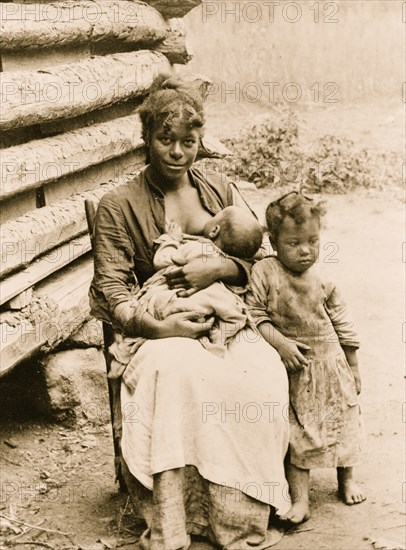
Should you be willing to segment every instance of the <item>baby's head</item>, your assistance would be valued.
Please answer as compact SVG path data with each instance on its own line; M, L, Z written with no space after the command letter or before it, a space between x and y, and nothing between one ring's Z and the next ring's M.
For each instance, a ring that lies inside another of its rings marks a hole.
M233 206L229 206L219 212L206 223L203 229L203 235L213 241L222 251L231 256L242 258L252 258L261 246L262 240L262 227L251 213L241 207Z
M322 202L305 196L300 193L293 191L270 203L266 210L266 220L270 241L277 254L279 261L286 267L296 273L303 273L317 261L319 253L319 242L321 219L325 212L325 208Z

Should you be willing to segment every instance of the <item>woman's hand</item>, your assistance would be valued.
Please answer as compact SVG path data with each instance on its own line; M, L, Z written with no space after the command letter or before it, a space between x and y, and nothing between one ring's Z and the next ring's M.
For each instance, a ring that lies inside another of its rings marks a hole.
M215 320L214 317L210 318L200 311L184 311L169 315L163 320L157 320L149 312L144 312L140 318L133 317L133 326L130 326L126 335L131 336L141 336L148 339L157 339L171 337L186 337L195 339L208 333L212 327Z
M218 280L221 273L222 264L227 261L225 258L211 258L205 255L204 257L191 260L178 268L166 275L166 281L170 289L183 289L178 292L179 297L187 297L193 294L199 290L207 287Z
M208 320L199 312L189 312L191 311L171 314L164 320L160 321L158 330L156 336L157 338L174 337L184 337L196 339L208 333L212 327L215 319L213 317Z

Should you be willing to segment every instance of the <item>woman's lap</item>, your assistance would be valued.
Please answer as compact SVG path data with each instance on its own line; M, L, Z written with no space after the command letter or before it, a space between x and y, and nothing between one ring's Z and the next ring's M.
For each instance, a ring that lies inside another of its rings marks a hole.
M152 489L156 474L194 465L206 483L229 488L239 494L244 492L260 507L261 503L272 504L281 514L290 506L283 466L283 459L288 446L289 428L287 415L288 399L288 385L286 372L276 352L250 330L238 335L240 339L230 344L225 360L220 359L204 349L198 341L182 338L148 341L138 350L132 362L135 390L131 391L123 384L121 393L123 416L123 455L130 471L145 487Z

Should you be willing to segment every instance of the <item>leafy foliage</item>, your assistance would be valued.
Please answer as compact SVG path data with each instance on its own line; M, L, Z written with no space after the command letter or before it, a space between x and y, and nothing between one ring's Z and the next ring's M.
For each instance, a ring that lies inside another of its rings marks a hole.
M287 163L292 164L299 158L298 139L298 124L295 115L289 111L283 111L279 117L272 117L266 118L260 123L244 131L240 136L226 140L225 145L235 153L235 158L226 159L226 166L229 165L229 175L241 178L254 183L258 187L266 187L278 183L280 179L280 173Z
M372 153L365 149L358 149L353 141L328 135L320 139L306 159L307 167L304 172L304 180L303 184L314 192L344 193L347 191L359 188L367 188L382 189L389 185L400 183L400 171L401 161L395 153Z
M299 146L299 125L296 115L288 110L281 110L278 116L266 117L259 123L243 131L238 137L225 140L225 145L235 154L231 157L227 157L221 161L221 170L235 181L243 180L254 183L257 188L279 186L277 187L302 188L313 193L344 193L355 188L367 188L382 189L390 185L401 185L400 168L403 162L396 153L372 153L365 149L357 148L353 141L330 135L326 135L316 142L309 145L305 151Z

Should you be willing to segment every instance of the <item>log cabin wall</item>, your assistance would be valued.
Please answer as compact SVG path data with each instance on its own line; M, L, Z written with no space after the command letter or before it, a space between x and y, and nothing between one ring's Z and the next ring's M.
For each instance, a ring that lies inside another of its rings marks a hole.
M75 332L89 317L88 289L93 273L93 267L83 201L88 197L97 201L109 189L121 183L145 163L137 108L157 74L171 71L173 64L185 64L190 60L182 17L202 0L151 0L147 2L120 0L71 0L51 2L0 2L1 33L0 38L0 198L1 204L0 321L1 340L0 375L37 352L50 350Z

